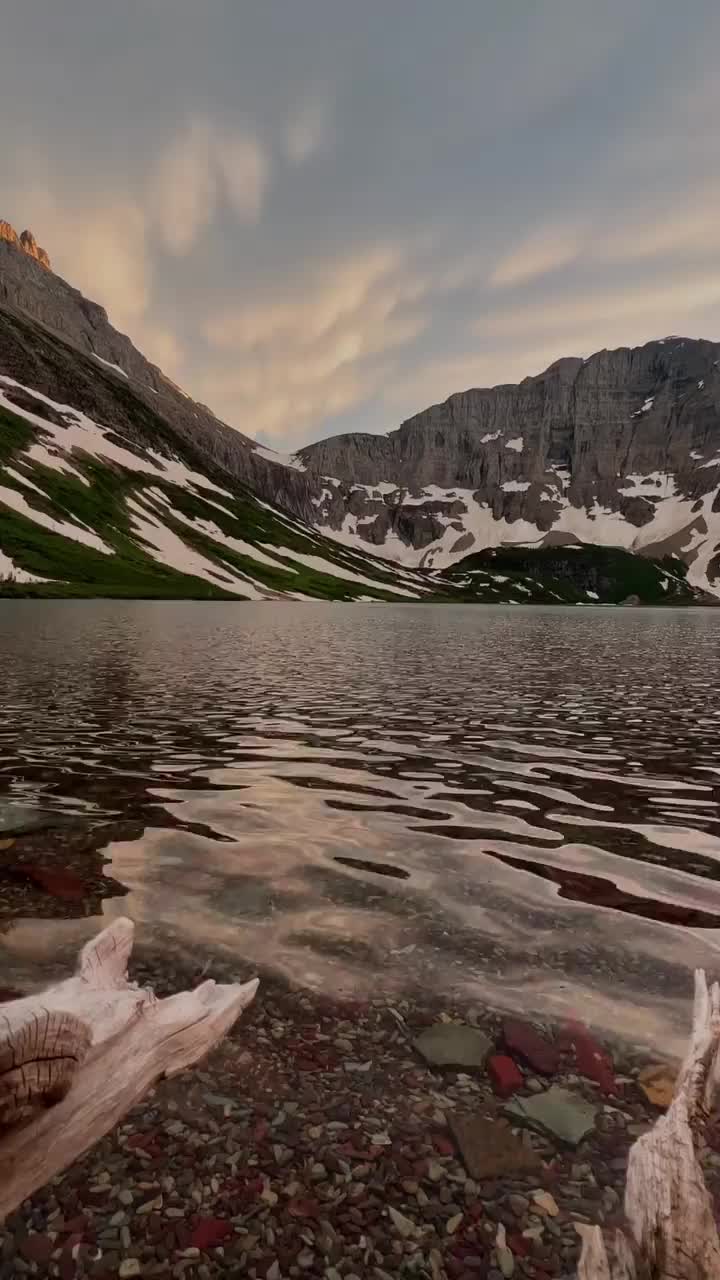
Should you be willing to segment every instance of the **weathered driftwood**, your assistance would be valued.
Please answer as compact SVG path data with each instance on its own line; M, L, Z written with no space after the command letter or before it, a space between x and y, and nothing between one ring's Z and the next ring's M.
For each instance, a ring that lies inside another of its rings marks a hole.
M716 982L709 992L704 971L696 971L694 1013L689 1050L678 1077L673 1103L649 1133L639 1138L630 1151L625 1199L626 1230L617 1233L610 1259L599 1228L584 1228L579 1280L720 1280L720 1243L711 1201L698 1159L698 1148L720 1087L720 989Z
M127 982L127 967L135 929L130 919L118 919L82 949L75 975L41 994L0 1005L0 1220L109 1131L160 1077L173 1075L202 1058L222 1037L255 996L257 979L242 985L218 985L208 980L196 989L158 1001L152 991Z

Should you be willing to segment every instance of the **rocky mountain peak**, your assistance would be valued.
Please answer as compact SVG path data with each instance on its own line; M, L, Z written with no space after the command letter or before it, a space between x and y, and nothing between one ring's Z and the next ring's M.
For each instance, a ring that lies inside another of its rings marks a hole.
M10 223L4 220L0 219L0 239L7 241L11 244L18 245L19 241L18 235Z
M51 269L50 259L45 249L38 245L33 234L28 229L24 229L19 238L21 248L29 255L48 269Z
M39 246L32 232L26 228L19 236L11 224L5 220L0 219L0 239L5 241L19 248L46 268L51 271L50 258L46 250Z

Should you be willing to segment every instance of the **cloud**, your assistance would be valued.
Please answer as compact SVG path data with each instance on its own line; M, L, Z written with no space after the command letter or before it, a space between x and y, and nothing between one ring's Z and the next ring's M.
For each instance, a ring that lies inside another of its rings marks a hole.
M720 302L720 272L702 269L691 275L684 271L670 278L644 279L611 289L596 287L584 294L573 294L515 306L480 317L473 327L478 336L494 339L504 336L522 338L529 334L557 332L571 334L583 326L592 326L592 331L606 336L601 345L622 345L615 340L621 321L640 321L641 342L680 330L679 320L687 320L695 312ZM563 354L577 354L576 346Z
M203 333L213 352L231 354L234 368L221 376L216 367L207 379L215 400L240 429L271 435L282 432L284 440L300 444L308 431L334 414L342 413L376 393L380 372L376 361L416 340L429 322L420 302L426 285L412 273L411 265L400 247L380 244L330 264L323 264L315 273L299 272L275 300L258 299L208 315ZM246 421L244 414L252 413L252 422Z
M254 221L259 215L269 176L269 160L255 137L244 131L224 131L207 119L194 119L174 136L161 155L151 182L149 196L150 211L163 244L170 253L181 256L192 249L201 233L213 222L220 199L225 197L240 221Z
M579 253L580 243L578 232L566 226L533 232L521 243L498 262L490 276L490 285L507 287L525 283L572 263Z
M107 307L112 320L186 389L246 433L262 432L281 448L339 430L380 430L465 386L516 380L563 354L634 342L684 329L720 338L716 238L720 209L717 50L720 21L716 0L695 0L692 24L680 6L655 0L548 0L543 4L458 0L445 12L432 0L340 6L333 0L257 0L199 8L188 0L148 0L134 7L131 28L122 7L72 0L60 8L28 0L4 13L0 61L0 111L11 120L23 101L23 127L0 134L1 216L31 227L64 276Z
M212 218L217 197L218 176L214 152L215 140L208 122L196 121L174 137L160 159L150 189L150 206L161 240L170 252L179 255L185 254L191 249L199 234Z
M63 199L60 191L31 179L21 180L13 193L14 206L23 211L24 221L30 226L44 229L44 242L50 252L54 269L111 311L113 323L119 328L130 327L146 312L150 295L152 272L147 249L145 213L133 198L110 192L92 201Z
M329 145L331 136L330 112L327 103L319 98L310 98L293 111L287 123L285 135L285 150L287 157L293 165L301 165L311 159Z

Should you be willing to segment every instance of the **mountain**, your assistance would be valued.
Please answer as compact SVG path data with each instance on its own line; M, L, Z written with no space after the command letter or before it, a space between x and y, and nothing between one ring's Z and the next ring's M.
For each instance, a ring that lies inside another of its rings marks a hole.
M688 584L686 566L670 556L660 562L616 547L571 544L567 546L493 548L464 557L454 565L436 573L438 587L454 587L456 601L495 603L502 601L519 604L675 604L708 603L704 592Z
M346 435L307 447L294 456L278 455L220 421L208 407L192 400L112 326L104 309L59 277L32 234L0 221L0 594L424 600L696 602L720 593L720 345L677 338L555 363L543 374L516 385L464 392L414 417L386 436Z
M348 434L300 449L298 457L318 489L315 526L349 545L370 547L377 554L409 566L441 569L485 548L519 544L537 547L590 544L618 547L658 559L674 555L688 567L688 581L699 589L720 594L720 343L671 337L638 347L599 352L588 359L568 358L556 361L545 372L514 385L468 390L424 411L386 435Z
M208 409L189 399L110 325L105 312L52 273L29 233L23 237L0 236L0 594L244 598L416 600L438 592L433 580L324 538L288 511L289 499L311 506L312 492L302 472L287 461L268 461L255 443L216 420Z

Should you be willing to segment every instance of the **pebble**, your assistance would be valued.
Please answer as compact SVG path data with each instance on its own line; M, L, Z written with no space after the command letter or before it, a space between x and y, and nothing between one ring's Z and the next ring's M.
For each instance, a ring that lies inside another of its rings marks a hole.
M552 1217L558 1216L559 1208L556 1201L550 1192L542 1190L537 1190L532 1193L532 1201L544 1213Z
M559 1278L576 1275L579 1246L573 1222L599 1223L615 1214L623 1198L630 1125L645 1131L656 1118L637 1087L638 1058L621 1098L624 1111L604 1110L600 1127L573 1152L547 1134L515 1131L501 1116L486 1070L427 1069L408 1047L424 1026L407 1002L398 1002L400 1017L389 1017L382 1002L350 1017L297 992L286 1020L280 1017L281 1000L270 992L253 1012L252 1036L240 1025L201 1074L189 1070L176 1082L163 1083L87 1156L23 1206L0 1233L0 1277L37 1275L43 1269L20 1252L20 1240L37 1238L54 1256L47 1265L61 1280L106 1279L210 1280L215 1274L246 1275L257 1280L397 1280L412 1276L438 1280L519 1280L534 1274ZM472 1175L456 1135L476 1119L492 1125L518 1147L514 1164ZM478 1027L500 1053L499 1020L477 1013ZM531 1071L518 1095L532 1100L549 1086ZM720 1153L704 1161L712 1196L720 1185ZM576 1075L576 1096L598 1108L597 1090ZM557 1085L569 1085L566 1055L558 1065ZM58 1267L67 1239L75 1270ZM181 974L160 993L193 985ZM345 1056L365 1070L345 1071Z
M503 1277L507 1280L513 1276L515 1268L514 1256L511 1250L506 1246L501 1246L496 1249L496 1254L499 1267Z
M388 1206L387 1212L394 1226L401 1236L406 1239L416 1234L416 1224L406 1217L392 1206Z

